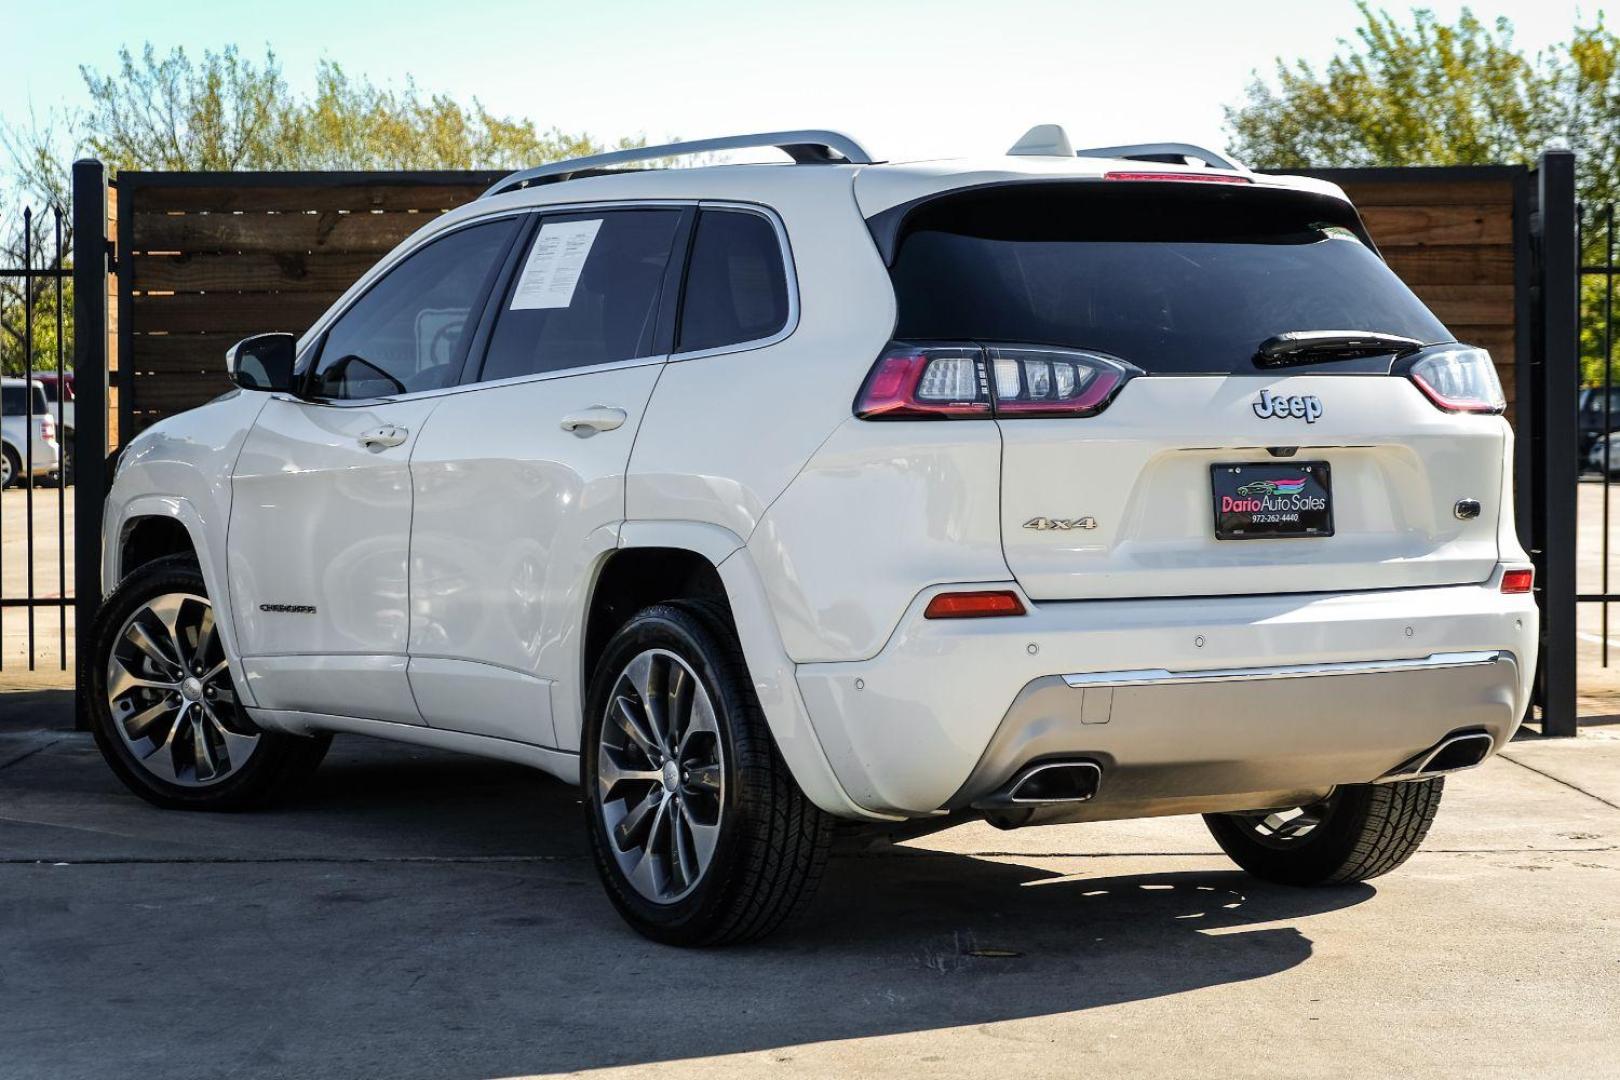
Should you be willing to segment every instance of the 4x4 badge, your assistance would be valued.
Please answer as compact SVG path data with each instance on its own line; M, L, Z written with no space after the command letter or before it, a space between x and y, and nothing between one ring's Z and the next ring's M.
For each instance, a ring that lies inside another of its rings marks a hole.
M1023 524L1023 528L1038 531L1045 531L1083 529L1088 530L1097 528L1096 518L1089 516L1071 519L1053 519L1045 517L1039 517L1033 518Z

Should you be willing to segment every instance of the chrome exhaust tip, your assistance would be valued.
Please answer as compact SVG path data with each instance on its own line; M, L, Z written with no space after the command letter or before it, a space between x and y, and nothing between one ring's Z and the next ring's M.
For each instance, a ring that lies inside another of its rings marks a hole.
M1474 767L1482 763L1494 747L1494 739L1483 730L1452 733L1432 747L1379 778L1379 783L1425 779Z
M1102 778L1102 769L1097 763L1087 760L1073 761L1048 761L1025 766L1004 789L1002 797L994 801L999 805L1044 805L1090 801L1096 794Z

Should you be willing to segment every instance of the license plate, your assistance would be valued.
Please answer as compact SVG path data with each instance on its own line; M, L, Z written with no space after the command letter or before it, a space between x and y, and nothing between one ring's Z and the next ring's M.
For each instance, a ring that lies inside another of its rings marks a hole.
M1217 464L1211 466L1215 535L1220 540L1326 537L1334 535L1329 464L1323 461L1282 464L1263 463Z

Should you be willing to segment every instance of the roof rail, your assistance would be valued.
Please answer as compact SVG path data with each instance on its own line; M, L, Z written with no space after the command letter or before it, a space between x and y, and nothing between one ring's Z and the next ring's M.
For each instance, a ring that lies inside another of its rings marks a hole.
M752 148L776 148L786 153L798 164L823 164L832 163L871 164L874 159L858 142L844 133L828 130L795 130L731 136L634 148L556 162L512 173L487 190L484 197L519 189L540 183L554 183L621 165L676 156Z
M1212 167L1241 172L1248 172L1247 167L1224 156L1194 144L1182 143L1153 143L1080 149L1074 152L1079 157L1111 158L1168 163L1174 163L1171 158L1195 158Z

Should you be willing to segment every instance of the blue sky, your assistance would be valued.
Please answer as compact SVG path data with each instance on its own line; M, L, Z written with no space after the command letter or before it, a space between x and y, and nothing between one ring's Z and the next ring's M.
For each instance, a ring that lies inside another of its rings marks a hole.
M1033 122L1062 122L1079 144L1170 139L1221 143L1221 106L1236 100L1254 68L1268 69L1277 55L1323 61L1359 22L1352 0L989 0L772 2L599 0L587 3L297 0L158 0L149 4L53 0L49 3L10 4L0 27L0 116L10 123L84 102L79 64L112 71L120 44L200 49L234 42L253 55L273 46L294 86L306 86L317 60L327 56L380 82L397 84L410 74L422 88L482 99L492 109L610 140L625 134L686 137L803 126L842 127L890 158L1002 151ZM1478 15L1513 19L1522 45L1531 50L1565 38L1579 13L1599 10L1557 0L1499 0L1473 5ZM1433 3L1443 18L1455 15L1459 4Z

